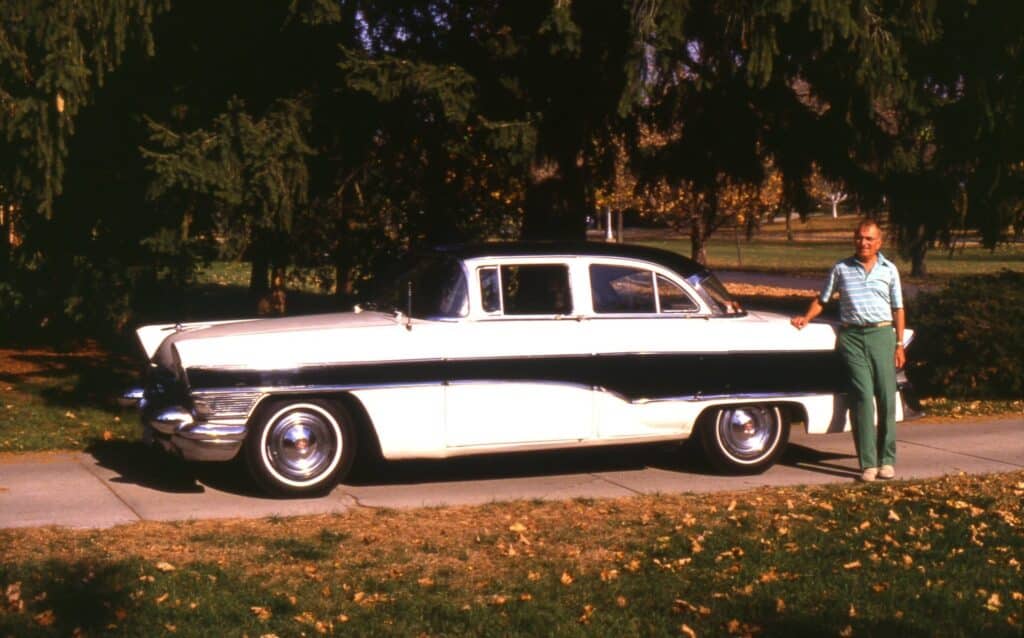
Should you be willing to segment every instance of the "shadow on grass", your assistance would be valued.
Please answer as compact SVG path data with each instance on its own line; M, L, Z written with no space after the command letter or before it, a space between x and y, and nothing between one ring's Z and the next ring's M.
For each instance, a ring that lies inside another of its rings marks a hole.
M116 411L118 407L116 399L125 389L137 379L138 362L126 357L110 353L93 346L81 351L65 352L36 349L20 351L9 351L0 365L0 382L17 385L22 392L34 392L48 404L59 407L75 409L85 406Z
M117 611L132 607L130 582L135 575L123 564L100 566L84 563L68 564L57 561L49 561L40 565L37 573L20 573L19 577L26 578L24 593L40 592L46 596L39 602L32 600L29 613L7 615L6 622L11 635L33 636L40 635L66 636L103 634L118 622ZM36 616L37 607L46 609L48 613Z

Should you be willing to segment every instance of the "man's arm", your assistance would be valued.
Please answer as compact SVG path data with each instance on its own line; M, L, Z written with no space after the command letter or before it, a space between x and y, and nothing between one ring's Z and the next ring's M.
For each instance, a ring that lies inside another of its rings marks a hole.
M800 316L791 317L791 324L798 329L802 329L804 327L812 320L821 314L824 309L823 305L817 297L815 297L810 304L805 314ZM902 309L900 312L902 318ZM902 326L900 330L902 333Z
M905 324L905 313L903 308L898 308L893 310L893 316L897 342L894 359L896 368L899 369L904 366L906 359L903 343Z

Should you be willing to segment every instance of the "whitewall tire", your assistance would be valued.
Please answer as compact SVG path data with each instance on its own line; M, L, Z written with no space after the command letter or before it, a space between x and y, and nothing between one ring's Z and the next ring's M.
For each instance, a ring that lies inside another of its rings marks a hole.
M283 496L310 496L326 493L350 472L355 455L356 429L352 417L340 404L319 400L298 400L294 401L275 401L261 409L251 426L245 445L245 457L251 476L268 492Z
M785 449L789 439L789 424L778 407L761 405L727 405L710 410L704 414L699 425L699 434L704 451L714 467L720 471L731 474L756 474L764 471L774 464Z

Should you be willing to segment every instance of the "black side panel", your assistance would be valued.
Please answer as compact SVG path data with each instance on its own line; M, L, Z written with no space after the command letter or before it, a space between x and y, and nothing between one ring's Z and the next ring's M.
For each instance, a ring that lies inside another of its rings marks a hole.
M341 386L348 387L477 381L530 381L564 383L601 387L632 400L704 395L759 393L834 393L842 388L841 364L837 353L829 351L808 352L708 353L672 354L622 354L423 361L310 367L293 370L217 370L194 368L187 372L193 388L206 390L242 387L292 387Z

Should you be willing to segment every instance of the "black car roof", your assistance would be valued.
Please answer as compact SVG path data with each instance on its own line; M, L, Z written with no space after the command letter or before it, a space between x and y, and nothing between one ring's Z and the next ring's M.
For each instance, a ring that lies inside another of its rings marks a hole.
M433 247L432 252L444 254L459 259L469 259L485 257L560 256L584 256L617 257L642 260L654 263L674 271L685 277L709 271L706 267L686 257L670 251L642 245L583 241L516 241L512 242L489 242L445 245Z

